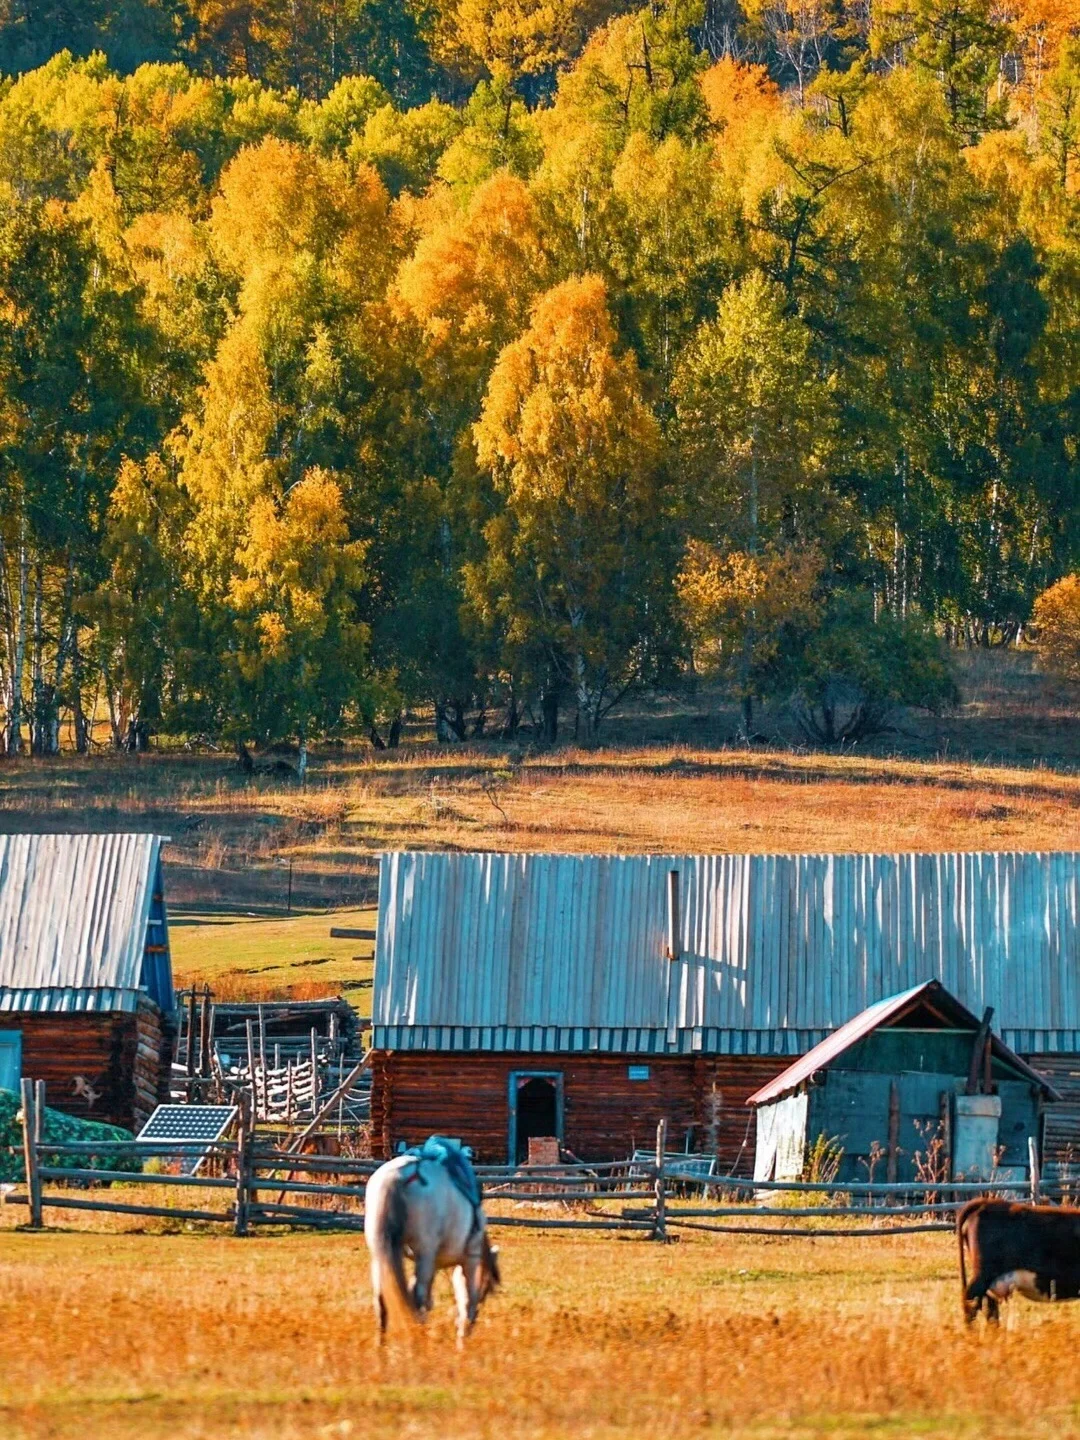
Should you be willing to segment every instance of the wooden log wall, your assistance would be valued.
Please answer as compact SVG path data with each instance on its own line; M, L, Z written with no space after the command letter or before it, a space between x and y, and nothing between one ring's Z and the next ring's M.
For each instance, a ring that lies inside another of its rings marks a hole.
M705 1149L713 1126L722 1168L752 1175L754 1148L754 1120L744 1101L785 1066L784 1058L761 1056L701 1057L551 1054L513 1054L382 1051L372 1057L372 1133L375 1152L389 1157L401 1141L416 1144L432 1133L454 1135L472 1146L481 1162L505 1163L509 1114L509 1076L515 1069L562 1072L565 1110L564 1144L581 1159L596 1161L625 1157L634 1148L654 1144L658 1119L668 1119L669 1148L682 1150L690 1126L692 1149ZM629 1065L649 1065L648 1081L629 1080Z
M21 1012L3 1015L5 1028L19 1029L22 1034L22 1076L45 1081L47 1105L63 1112L138 1130L157 1104L167 1101L174 1038L170 1021L151 1001L142 1001L138 1012L84 1013ZM76 1077L82 1077L98 1095L93 1101L76 1091Z
M1067 1167L1072 1175L1080 1169L1080 1055L1069 1053L1044 1054L1029 1055L1029 1063L1046 1077L1063 1098L1061 1102L1048 1104L1046 1108L1043 1148L1043 1167Z
M150 999L142 998L139 1002L136 1018L135 1038L136 1042L133 1067L134 1085L133 1110L134 1128L139 1129L158 1104L168 1103L170 1098L171 1067L176 1036L176 1026L172 1016L166 1016Z

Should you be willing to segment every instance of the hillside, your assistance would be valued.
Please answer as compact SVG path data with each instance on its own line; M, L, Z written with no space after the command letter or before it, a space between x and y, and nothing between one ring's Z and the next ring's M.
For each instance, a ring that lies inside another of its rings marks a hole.
M787 747L748 749L715 742L736 714L694 712L682 703L636 711L612 723L612 744L587 748L434 744L421 719L397 753L359 747L314 753L305 787L281 776L246 777L229 756L174 754L6 762L0 769L0 824L5 828L153 828L172 837L166 853L170 906L176 918L173 963L183 982L207 979L222 994L315 996L343 988L366 1011L371 944L329 940L330 923L373 928L379 850L398 847L578 851L735 851L1005 849L1074 848L1080 804L1080 720L1067 695L1043 684L1024 662L993 659L970 668L970 698L933 733L906 729L873 753L807 753ZM288 915L290 865L294 915Z

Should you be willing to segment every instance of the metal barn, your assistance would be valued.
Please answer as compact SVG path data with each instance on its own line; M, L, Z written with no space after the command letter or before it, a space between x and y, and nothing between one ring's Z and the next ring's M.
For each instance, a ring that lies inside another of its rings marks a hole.
M756 1115L755 1179L796 1180L803 1176L805 1156L821 1141L831 1150L839 1181L942 1179L1018 1178L1029 1175L1029 1146L1040 1152L1042 1118L1046 1102L1061 1098L1049 1083L991 1032L988 1017L980 1021L934 980L868 1007L795 1062L748 1100Z
M22 1077L46 1081L48 1105L74 1114L138 1129L159 1102L167 1100L175 1030L173 988L161 860L162 837L145 834L23 834L0 836L0 1088L17 1090Z
M1080 856L1074 853L623 856L405 853L382 858L374 999L373 1115L377 1142L386 1151L436 1130L469 1138L485 1159L516 1158L527 1135L552 1124L564 1145L587 1159L623 1154L666 1114L674 1134L696 1148L715 1140L723 1163L747 1169L754 1149L745 1101L775 1076L780 1063L804 1054L866 1007L934 978L974 1013L994 1005L1003 1043L1065 1085L1072 1071L1080 1075ZM1069 1107L1048 1122L1048 1153L1066 1145L1076 1119Z

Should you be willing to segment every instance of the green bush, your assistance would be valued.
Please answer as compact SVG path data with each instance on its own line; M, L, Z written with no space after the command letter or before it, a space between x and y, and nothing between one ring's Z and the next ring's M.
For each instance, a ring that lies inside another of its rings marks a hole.
M884 611L875 618L870 595L840 591L829 598L816 625L786 635L769 685L773 693L787 699L801 729L810 741L828 745L854 742L885 730L896 708L911 706L936 712L959 697L942 642L929 624L918 617L898 618Z

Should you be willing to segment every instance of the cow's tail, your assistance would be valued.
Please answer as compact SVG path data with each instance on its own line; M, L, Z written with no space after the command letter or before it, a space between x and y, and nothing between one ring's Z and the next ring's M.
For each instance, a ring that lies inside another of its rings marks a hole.
M389 1305L412 1320L419 1318L406 1274L404 1261L407 1218L406 1199L396 1176L389 1183L378 1187L374 1195L369 1181L368 1212L365 1233L371 1256L378 1302L382 1305Z

